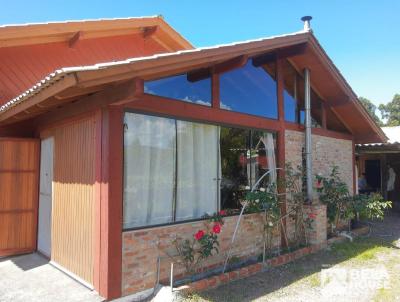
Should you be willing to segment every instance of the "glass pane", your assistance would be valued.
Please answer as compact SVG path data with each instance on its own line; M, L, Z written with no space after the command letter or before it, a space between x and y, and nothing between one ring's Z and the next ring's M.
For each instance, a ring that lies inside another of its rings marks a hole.
M284 90L284 104L285 120L291 122L297 122L298 119L297 114L297 96L298 92L297 85L297 74L296 70L292 67L290 63L284 60L283 68Z
M222 127L221 126L220 141L221 163L221 181L220 185L221 189L221 208L226 209L236 209L240 208L240 201L243 200L245 193L250 187L250 155L249 144L250 130Z
M174 198L176 129L174 120L163 118L130 113L126 113L124 119L125 126L124 133L124 195L123 224L124 228L128 228L166 223L172 221L172 206Z
M177 192L176 221L199 218L207 214L211 215L217 211L218 193L218 185L217 181L218 177L219 155L218 149L219 137L219 127L210 125L180 121L177 121Z
M311 91L311 109L312 120L311 118L312 123L312 127L317 128L321 128L322 121L322 112L321 108L322 104L322 101L319 96L315 93L313 89Z
M269 183L276 183L276 170L275 147L276 144L274 134L262 131L252 131L252 151L251 149L252 156L251 161L252 165L251 174L251 187L253 187L256 183L264 174L268 172L268 173L259 184L257 188L263 187L267 187Z
M189 81L186 74L182 75L178 75L160 79L152 81L146 81L144 85L144 89L145 93L161 96L184 101L198 104L202 105L211 106L211 80L208 76L208 78L192 82L193 81Z
M277 91L275 77L275 67L273 63L257 67L253 66L252 60L249 60L245 66L222 74L220 78L220 100L222 109L230 110L270 118L277 118Z

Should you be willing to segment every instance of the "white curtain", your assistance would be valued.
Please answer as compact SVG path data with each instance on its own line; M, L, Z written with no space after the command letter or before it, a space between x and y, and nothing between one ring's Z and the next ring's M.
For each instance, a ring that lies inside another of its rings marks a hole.
M219 127L210 125L180 121L177 121L177 192L176 215L176 221L203 217L204 214L212 214L217 211L218 185L217 181L219 166Z
M124 198L123 227L127 228L171 222L173 218L173 207L175 174L176 134L175 121L170 119L131 113L125 113L124 149Z
M270 178L269 176L270 183L276 183L277 178L276 167L275 150L273 134L271 133L265 133L262 139L266 149L266 154L267 158L268 168L270 171Z

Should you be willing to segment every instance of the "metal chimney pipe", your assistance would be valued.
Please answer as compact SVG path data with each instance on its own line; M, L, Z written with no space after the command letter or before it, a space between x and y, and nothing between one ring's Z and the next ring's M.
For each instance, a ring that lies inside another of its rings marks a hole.
M311 203L313 199L312 164L312 145L311 122L311 107L310 84L310 70L306 68L304 69L305 95L305 144L306 166L306 176L307 200Z
M312 16L304 16L301 18L301 22L302 20L304 23L304 31L311 31L311 27L310 22L312 20Z

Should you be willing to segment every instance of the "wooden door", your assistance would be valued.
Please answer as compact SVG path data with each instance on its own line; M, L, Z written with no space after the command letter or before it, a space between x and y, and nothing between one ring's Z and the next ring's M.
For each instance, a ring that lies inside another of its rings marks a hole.
M93 285L94 255L94 219L95 185L95 117L91 117L72 122L53 130L54 140L54 161L52 219L51 249L51 260L82 281L88 284Z
M5 138L0 138L0 256L12 255L33 252L36 248L37 220L38 203L39 155L40 144L39 140L33 139Z

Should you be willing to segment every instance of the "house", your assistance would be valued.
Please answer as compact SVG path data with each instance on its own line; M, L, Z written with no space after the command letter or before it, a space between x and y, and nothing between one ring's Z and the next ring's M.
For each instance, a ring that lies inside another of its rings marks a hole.
M387 143L381 143L359 144L356 147L356 158L358 177L362 177L363 173L368 187L359 190L379 192L388 200L393 201L393 209L400 210L400 126L395 126L391 127L381 127L388 139Z
M291 163L295 166L307 164L309 209L318 215L311 244L326 244L326 209L315 201L312 192L314 174L327 174L332 165L338 165L341 175L351 189L356 190L354 144L385 143L386 137L358 101L357 97L321 46L309 26L309 18L305 18L305 29L294 33L196 49L160 17L138 18L76 21L36 24L8 25L0 27L0 249L0 256L38 251L49 258L55 265L108 299L129 295L151 289L157 280L157 270L161 279L168 277L168 263L157 264L163 248L170 248L175 235L190 236L201 226L203 214L239 207L243 194L265 171ZM248 214L241 225L234 252L239 259L258 255L262 248L262 222L259 214ZM227 217L221 237L220 253L209 265L219 265L229 246L237 215ZM288 218L283 225L289 237L294 226ZM282 245L280 235L273 239L275 245Z

